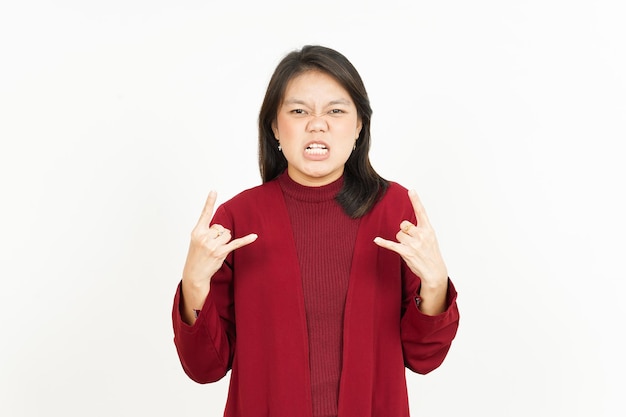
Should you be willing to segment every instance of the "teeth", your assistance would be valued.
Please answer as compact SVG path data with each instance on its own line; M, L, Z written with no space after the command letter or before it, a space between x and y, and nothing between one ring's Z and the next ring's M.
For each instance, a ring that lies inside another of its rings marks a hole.
M308 146L307 149L326 149L325 145L314 143Z
M329 151L328 150L325 145L317 143L311 143L304 151L308 154L317 155L321 155L325 154Z
M311 154L320 155L327 153L329 151L325 148L314 148L310 147L305 150L305 151L307 154Z

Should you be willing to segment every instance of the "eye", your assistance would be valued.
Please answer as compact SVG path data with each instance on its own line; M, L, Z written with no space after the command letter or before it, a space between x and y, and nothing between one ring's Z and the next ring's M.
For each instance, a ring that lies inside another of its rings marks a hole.
M305 110L301 109L294 109L290 111L290 113L298 115L304 115L306 114Z
M340 109L333 109L328 113L332 115L337 115L344 114L345 112L344 110Z

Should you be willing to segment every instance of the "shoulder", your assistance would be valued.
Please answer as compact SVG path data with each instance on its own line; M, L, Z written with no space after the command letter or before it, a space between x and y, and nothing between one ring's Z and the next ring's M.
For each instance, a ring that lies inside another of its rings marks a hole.
M414 214L411 202L408 196L408 189L396 182L389 181L388 186L383 195L375 205L367 216L371 218L377 218L383 221L388 220L395 224L398 220L411 219L414 215Z
M377 204L378 205L389 206L393 206L397 208L408 204L410 207L410 201L408 195L408 189L396 182L388 181L388 186L384 194Z
M272 180L263 184L250 188L240 192L225 202L221 206L222 209L230 212L237 212L242 210L247 211L258 208L270 206L276 203L281 194L280 186L276 180Z
M396 182L392 181L388 181L388 187L383 198L383 199L387 198L395 200L399 200L408 199L408 189Z
M232 231L234 230L236 223L239 229L245 228L248 225L259 224L261 220L273 215L280 206L280 202L282 198L281 190L277 181L271 181L242 191L220 205L213 216L212 223L218 223Z

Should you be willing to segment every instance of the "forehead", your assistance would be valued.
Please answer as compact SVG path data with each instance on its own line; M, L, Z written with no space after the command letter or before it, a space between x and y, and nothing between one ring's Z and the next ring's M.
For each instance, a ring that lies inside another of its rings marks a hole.
M343 98L351 101L350 94L335 77L325 72L318 70L309 70L295 76L289 80L285 88L283 100L313 98L325 96L329 96L335 99Z

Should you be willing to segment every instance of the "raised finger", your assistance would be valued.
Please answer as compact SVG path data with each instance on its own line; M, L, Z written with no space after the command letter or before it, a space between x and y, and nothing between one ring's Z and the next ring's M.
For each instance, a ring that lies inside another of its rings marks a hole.
M247 235L240 238L234 239L224 246L227 251L227 253L229 253L236 249L240 248L249 244L253 242L258 238L257 234L252 233Z
M413 207L414 212L416 217L418 226L421 224L427 226L431 226L425 210L417 193L415 190L409 190L408 195Z
M198 221L198 226L204 227L208 228L210 224L212 218L214 207L217 197L217 191L211 190L208 195L202 212L200 217Z
M401 255L405 253L406 249L405 245L404 245L400 243L378 237L376 237L373 242L377 244L377 245L384 248L395 252Z

